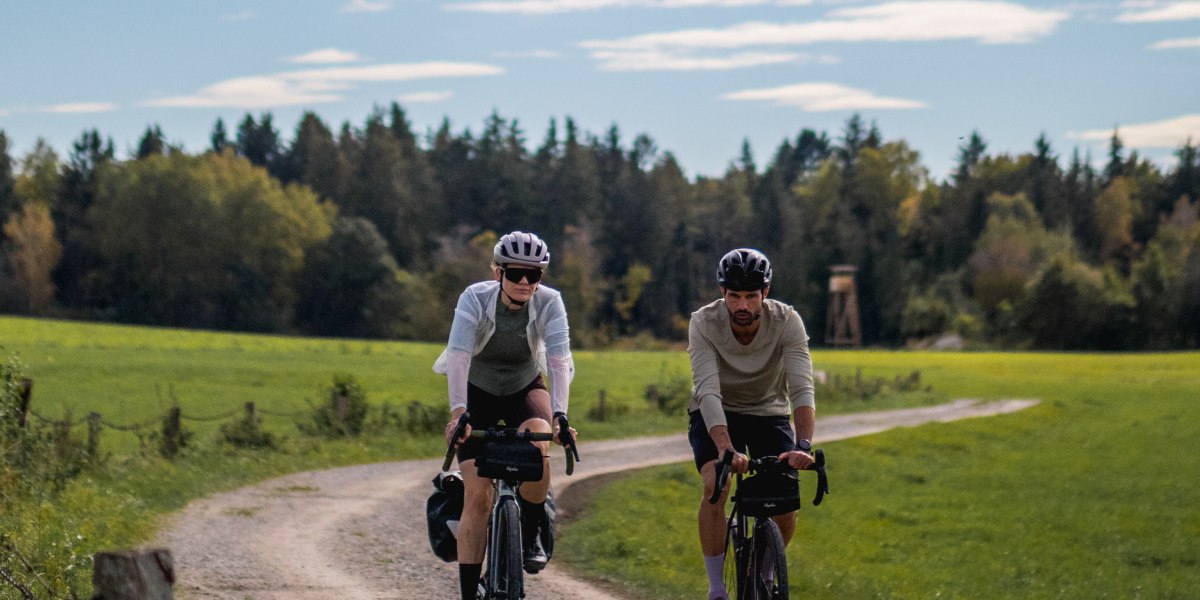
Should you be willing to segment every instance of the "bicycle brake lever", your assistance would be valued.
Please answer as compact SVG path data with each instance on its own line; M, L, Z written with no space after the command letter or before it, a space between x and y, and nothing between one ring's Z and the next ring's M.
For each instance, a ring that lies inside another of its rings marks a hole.
M818 506L822 501L824 496L829 493L828 482L825 466L826 462L823 450L818 449L814 452L816 461L813 470L817 471L818 478L816 495L813 501L813 506Z
M566 474L569 476L573 474L575 462L580 462L579 455L575 439L571 433L569 423L565 414L561 412L557 412L554 416L559 426L559 432L558 436L559 442L563 445L566 462Z
M709 504L714 504L718 501L725 486L726 482L734 455L733 449L727 449L716 467L716 478L713 495L709 498Z
M469 412L464 412L460 417L457 426L449 444L445 458L442 467L442 471L448 471L452 463L455 449L458 441L464 434L469 421Z

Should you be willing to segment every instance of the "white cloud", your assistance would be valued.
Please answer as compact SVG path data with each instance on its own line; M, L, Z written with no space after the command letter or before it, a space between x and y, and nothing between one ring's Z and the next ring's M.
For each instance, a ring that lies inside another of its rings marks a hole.
M779 87L747 90L725 94L720 98L726 100L760 101L779 106L793 106L809 112L819 112L843 110L888 109L916 109L928 107L926 103L920 101L876 96L873 92L827 82L812 82Z
M1200 114L1192 114L1154 122L1128 125L1116 127L1118 135L1125 147L1142 149L1157 148L1178 148L1190 139L1193 143L1200 142ZM1067 132L1067 138L1096 141L1109 141L1113 133L1113 129L1104 129L1079 132Z
M77 103L64 103L39 107L35 110L41 112L67 114L94 113L112 111L118 109L119 105L113 103L95 102L81 102Z
M357 67L334 67L281 73L275 77L291 81L338 82L370 82L403 81L415 79L470 76L498 75L504 72L504 68L480 63L464 63L435 61L422 63L401 63L385 64Z
M531 50L527 51L502 51L494 52L493 55L499 58L516 58L553 59L562 57L560 52L552 50Z
M333 67L285 72L272 75L232 78L205 87L195 94L157 99L144 102L145 107L204 107L263 108L315 104L339 101L344 97L334 92L356 89L358 84L452 77L495 75L505 72L501 67L476 63L429 62L385 64L359 67Z
M843 7L830 11L826 19L801 23L748 22L717 29L693 29L651 33L613 40L591 40L581 44L604 70L733 69L796 60L795 55L749 53L718 59L699 58L696 53L707 50L729 50L753 47L806 45L835 42L903 42L971 40L984 44L1026 43L1051 34L1070 14L1060 11L1038 10L1009 2L962 0L895 1L872 6Z
M1200 1L1184 1L1182 2L1171 2L1161 5L1154 4L1144 7L1131 7L1139 10L1126 12L1118 16L1117 20L1121 22L1155 22L1193 20L1200 19Z
M787 53L738 53L722 57L704 57L673 54L654 50L628 52L618 51L598 51L591 54L600 64L599 69L610 71L711 71L728 70L774 64L802 61L808 59L807 55Z
M243 108L263 108L315 104L336 101L342 99L339 95L317 93L293 82L270 76L253 76L225 80L203 88L194 95L170 97L144 102L144 106L159 107L172 107L203 108L220 107Z
M341 12L379 12L386 11L391 9L391 2L387 1L381 1L373 2L369 0L352 0L341 8Z
M972 40L984 44L1026 43L1051 34L1070 14L1061 11L1039 10L1008 2L933 0L892 2L873 6L844 8L831 11L828 19L803 23L748 22L720 29L694 29L646 34L614 40L597 40L582 43L582 47L595 49L626 50L671 47L683 49L710 48L736 48L767 45L802 45L826 42L916 41Z
M451 91L427 91L423 92L415 92L399 96L397 100L405 104L428 103L435 103L452 98L455 94Z
M445 10L472 12L534 14L548 14L603 10L603 9L636 7L645 8L685 8L711 6L735 7L766 4L771 3L792 4L796 1L762 0L491 0L487 1L449 3L444 5Z
M358 62L362 60L361 56L353 52L340 50L335 48L325 48L290 57L286 60L295 63L322 64L329 64Z
M1174 39L1164 40L1153 44L1150 48L1155 50L1189 48L1200 48L1200 38L1185 38L1183 39Z

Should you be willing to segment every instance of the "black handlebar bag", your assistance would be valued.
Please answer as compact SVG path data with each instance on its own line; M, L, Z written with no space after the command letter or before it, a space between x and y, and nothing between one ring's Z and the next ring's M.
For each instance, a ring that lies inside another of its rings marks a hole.
M791 512L800 509L799 483L795 473L767 472L753 475L744 479L736 489L743 514L754 517L768 517Z
M544 456L539 448L530 443L502 443L490 442L485 445L484 453L476 459L477 472L480 476L492 479L502 479L510 481L540 481L544 474Z
M464 502L464 485L459 471L438 473L433 479L434 491L428 499L426 506L427 522L429 538L433 552L445 562L453 562L457 560L457 541L456 536Z

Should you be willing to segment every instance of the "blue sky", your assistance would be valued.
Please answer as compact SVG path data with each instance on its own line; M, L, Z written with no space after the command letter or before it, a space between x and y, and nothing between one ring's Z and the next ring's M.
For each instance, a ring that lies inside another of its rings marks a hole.
M97 128L126 157L148 125L159 124L169 141L193 152L204 150L218 116L231 131L246 114L270 111L283 136L290 141L303 110L312 110L335 130L346 120L359 127L374 107L400 101L418 134L437 127L447 117L455 131L477 131L493 111L520 122L531 149L541 143L551 118L572 117L583 131L600 134L616 123L626 145L641 132L677 157L688 176L720 176L748 139L761 169L781 142L807 127L839 137L846 119L856 112L877 124L886 139L906 139L937 180L947 176L964 137L978 130L992 153L1025 153L1044 132L1064 164L1076 148L1101 162L1115 126L1128 147L1164 165L1174 165L1173 151L1187 139L1200 144L1200 1L1125 0L1092 2L776 0L157 0L6 0L0 10L0 123L18 160L42 137L64 157L85 129Z

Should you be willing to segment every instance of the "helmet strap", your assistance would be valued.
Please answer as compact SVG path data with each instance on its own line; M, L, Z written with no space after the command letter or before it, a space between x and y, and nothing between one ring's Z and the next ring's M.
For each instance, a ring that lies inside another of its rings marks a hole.
M500 293L503 299L507 299L506 306L510 306L517 310L523 308L527 301L518 301L514 299L503 290L503 282L501 282Z

